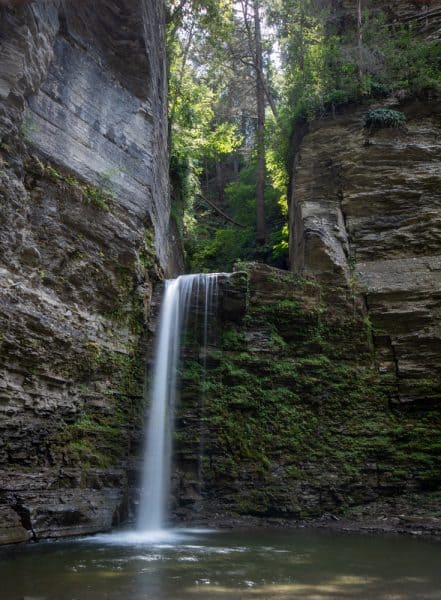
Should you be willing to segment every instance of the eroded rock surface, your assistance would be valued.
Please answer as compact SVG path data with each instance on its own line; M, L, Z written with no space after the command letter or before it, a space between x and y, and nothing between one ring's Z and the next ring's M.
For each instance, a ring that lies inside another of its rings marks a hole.
M165 274L180 268L180 253L170 218L168 186L165 61L162 2L150 0L58 2L54 0L40 0L12 8L0 8L0 323L0 541L4 543L98 531L108 528L130 512L133 462L139 454L146 331L153 284Z
M177 516L211 524L232 523L243 518L276 519L275 523L319 519L340 521L348 518L363 522L366 528L405 530L414 517L421 522L414 529L440 534L441 522L437 509L440 499L438 441L440 415L437 409L415 406L409 411L394 405L395 386L378 372L369 323L366 319L363 304L349 289L256 264L241 266L246 270L220 286L218 338L204 357L190 337L184 348L186 359L183 370L183 391L177 417L176 464L174 483Z
M368 105L312 125L299 146L295 161L290 212L292 246L291 257L295 271L312 273L324 280L332 279L364 296L374 331L380 372L396 381L395 400L401 403L417 401L423 403L439 400L441 391L441 311L441 200L440 196L441 174L441 106L438 100L428 101L410 100L400 104L392 100L372 106L399 109L406 115L407 124L405 128L368 130L362 125Z

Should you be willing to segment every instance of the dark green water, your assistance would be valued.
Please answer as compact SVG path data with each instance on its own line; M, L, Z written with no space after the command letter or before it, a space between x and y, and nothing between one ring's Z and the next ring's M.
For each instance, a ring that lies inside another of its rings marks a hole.
M441 599L441 544L412 538L357 535L311 530L266 530L201 532L180 530L170 537L153 543L145 543L120 535L6 548L0 550L0 600L134 600L225 599L236 600L252 598L269 599L383 598L391 600L412 599Z

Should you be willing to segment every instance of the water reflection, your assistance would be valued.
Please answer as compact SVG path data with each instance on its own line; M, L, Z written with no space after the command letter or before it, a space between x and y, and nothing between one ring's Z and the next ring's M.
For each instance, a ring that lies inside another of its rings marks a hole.
M441 599L440 543L397 537L347 535L315 531L220 531L216 532L176 530L150 540L135 538L124 532L68 542L46 543L33 546L8 548L0 550L1 599L16 600L25 597L42 600L127 600L248 599L273 599L382 598L390 600Z

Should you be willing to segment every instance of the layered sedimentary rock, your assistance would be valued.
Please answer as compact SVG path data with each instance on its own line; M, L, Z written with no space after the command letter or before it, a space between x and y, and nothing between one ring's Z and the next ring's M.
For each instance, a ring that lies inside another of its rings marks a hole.
M441 183L441 146L440 141L441 103L433 101L411 100L401 102L390 100L362 107L349 109L334 118L312 124L297 148L290 211L292 248L291 257L295 271L314 274L323 280L331 278L364 297L374 331L380 372L396 381L395 400L400 403L411 402L427 403L439 400L441 391L441 331L440 327L441 273L441 204L439 191ZM382 128L370 130L363 126L366 111L373 108L391 108L402 111L406 117L406 126L399 128Z
M199 352L198 335L186 339L182 395L177 417L176 462L174 489L177 516L213 522L247 516L296 520L333 515L336 520L349 516L357 519L367 514L376 521L395 528L441 531L441 519L430 516L439 501L439 413L434 409L404 411L393 404L394 382L385 380L378 372L370 324L365 315L362 302L348 289L310 277L295 275L257 264L245 264L230 280L219 285L217 339L213 338L207 354Z
M142 417L142 389L145 336L141 336L149 316L152 285L158 278L181 267L170 214L168 187L165 60L162 1L146 0L59 2L55 0L39 0L14 8L0 8L0 291L0 542L14 542L34 538L68 535L105 529L129 511L130 463L139 452L139 428Z
M2 67L0 90L2 99L0 129L2 136L17 133L37 151L57 165L69 169L82 180L100 187L108 186L118 198L118 203L143 219L148 214L154 226L156 250L162 267L166 268L169 261L169 215L167 151L165 57L162 21L162 5L158 2L128 1L120 3L105 1L92 5L88 2L59 2L51 0L31 3L23 9L2 10L1 34L2 40Z

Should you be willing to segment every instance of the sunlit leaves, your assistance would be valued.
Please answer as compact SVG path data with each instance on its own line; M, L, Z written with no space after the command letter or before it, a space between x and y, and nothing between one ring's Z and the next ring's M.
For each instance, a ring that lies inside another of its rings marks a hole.
M213 158L232 152L241 141L233 123L220 121L215 111L218 100L218 83L213 73L219 76L219 70L212 70L212 65L219 62L217 46L219 39L227 40L230 33L232 4L231 0L169 0L168 7L169 111L171 142L170 166L173 186L174 204L178 226L194 227L192 205L200 190L199 176L201 175L203 162L209 157Z

